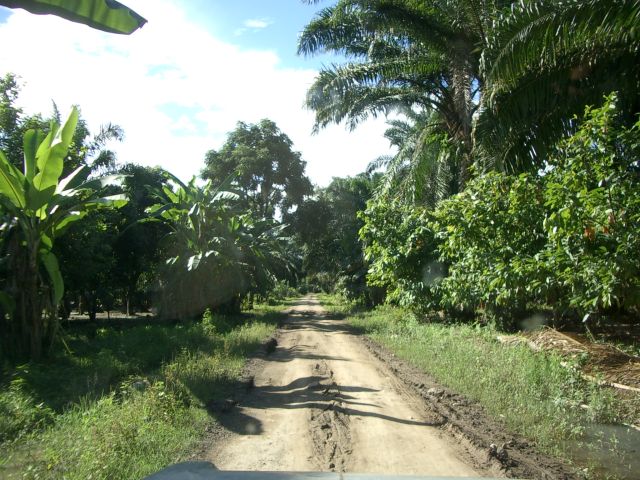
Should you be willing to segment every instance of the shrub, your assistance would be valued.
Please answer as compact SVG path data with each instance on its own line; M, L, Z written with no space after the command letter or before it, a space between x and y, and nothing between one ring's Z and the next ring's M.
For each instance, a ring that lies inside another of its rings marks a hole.
M640 195L640 120L629 129L623 125L614 94L608 97L601 108L586 108L584 120L576 134L560 142L544 178L546 206L548 210L544 224L547 240L545 248L538 259L546 271L552 272L554 284L562 291L558 299L564 307L577 311L580 315L609 309L637 311L640 300ZM547 288L543 281L536 285L542 292Z
M364 246L363 251L370 264L366 280L371 285L386 289L388 301L420 310L424 310L438 305L438 285L445 272L445 266L438 261L437 242L430 224L431 214L424 208L410 206L386 199L377 199L369 202L365 211L360 214L365 223L359 233Z
M441 241L438 246L442 260L449 264L449 276L442 281L442 305L448 308L472 311L482 307L502 321L505 326L510 326L512 320L525 312L527 303L534 299L529 283L535 266L535 255L539 253L545 244L543 225L544 212L542 188L538 178L525 174L516 177L496 172L492 172L472 180L465 191L440 203L434 214L434 221L430 224Z
M514 176L496 172L487 173L469 182L465 191L439 204L425 230L435 230L441 260L449 264L449 275L441 282L442 307L475 310L483 308L502 322L503 326L512 326L531 304L547 304L561 314L581 317L590 313L612 310L637 312L640 299L640 203L640 121L630 128L624 126L615 105L616 96L610 95L601 108L588 108L576 133L559 143L544 172ZM416 231L409 231L390 243L402 245ZM384 260L384 250L377 255Z

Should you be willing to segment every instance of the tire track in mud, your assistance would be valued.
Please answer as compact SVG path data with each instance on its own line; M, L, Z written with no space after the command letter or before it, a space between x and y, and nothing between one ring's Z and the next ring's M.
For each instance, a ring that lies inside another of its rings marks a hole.
M333 377L333 371L328 368L327 363L323 361L314 365L317 372L328 380L313 388L318 388L327 399L327 405L322 408L313 408L310 413L310 433L316 452L314 458L319 469L342 472L346 471L346 465L351 454L350 419L344 412L340 389Z

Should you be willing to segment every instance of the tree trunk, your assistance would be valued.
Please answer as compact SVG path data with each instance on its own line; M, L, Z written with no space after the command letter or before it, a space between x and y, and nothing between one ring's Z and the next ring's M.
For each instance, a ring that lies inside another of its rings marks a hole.
M454 108L456 113L458 126L456 136L462 147L462 154L460 161L459 191L463 191L464 187L471 177L472 157L471 158L472 140L472 122L473 100L472 96L473 72L468 53L470 48L464 41L455 46L451 61L452 83Z
M270 208L269 199L271 192L271 183L269 180L265 179L262 184L260 189L261 205L261 214L264 218L268 218L270 216L268 215Z
M21 285L18 301L20 306L18 311L21 318L23 345L28 348L30 359L36 361L40 360L42 356L43 338L43 324L42 311L40 303L39 278L36 249L30 249L26 251L24 250L18 254L22 253L24 264L22 269L17 272L19 277L18 281Z

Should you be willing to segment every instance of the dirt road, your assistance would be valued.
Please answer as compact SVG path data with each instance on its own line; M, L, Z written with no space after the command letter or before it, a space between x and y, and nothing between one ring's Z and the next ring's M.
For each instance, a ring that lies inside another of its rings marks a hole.
M470 455L439 427L443 419L424 407L424 401L398 380L385 364L373 356L360 339L351 333L342 321L328 318L313 296L307 296L295 305L279 336L277 350L254 365L254 387L236 408L221 416L222 425L230 432L206 454L207 459L221 470L299 471L337 471L367 473L412 474L454 476L481 476L486 473L473 465Z

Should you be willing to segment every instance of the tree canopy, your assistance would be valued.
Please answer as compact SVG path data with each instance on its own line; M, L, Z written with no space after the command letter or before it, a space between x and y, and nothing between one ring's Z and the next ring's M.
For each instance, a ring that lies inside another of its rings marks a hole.
M220 183L232 178L235 186L241 190L249 206L259 217L272 218L277 211L286 212L303 201L304 197L312 193L312 185L304 173L306 165L299 152L294 151L292 141L270 120L264 119L256 124L238 123L236 129L230 133L224 145L219 151L211 150L206 155L202 177Z

